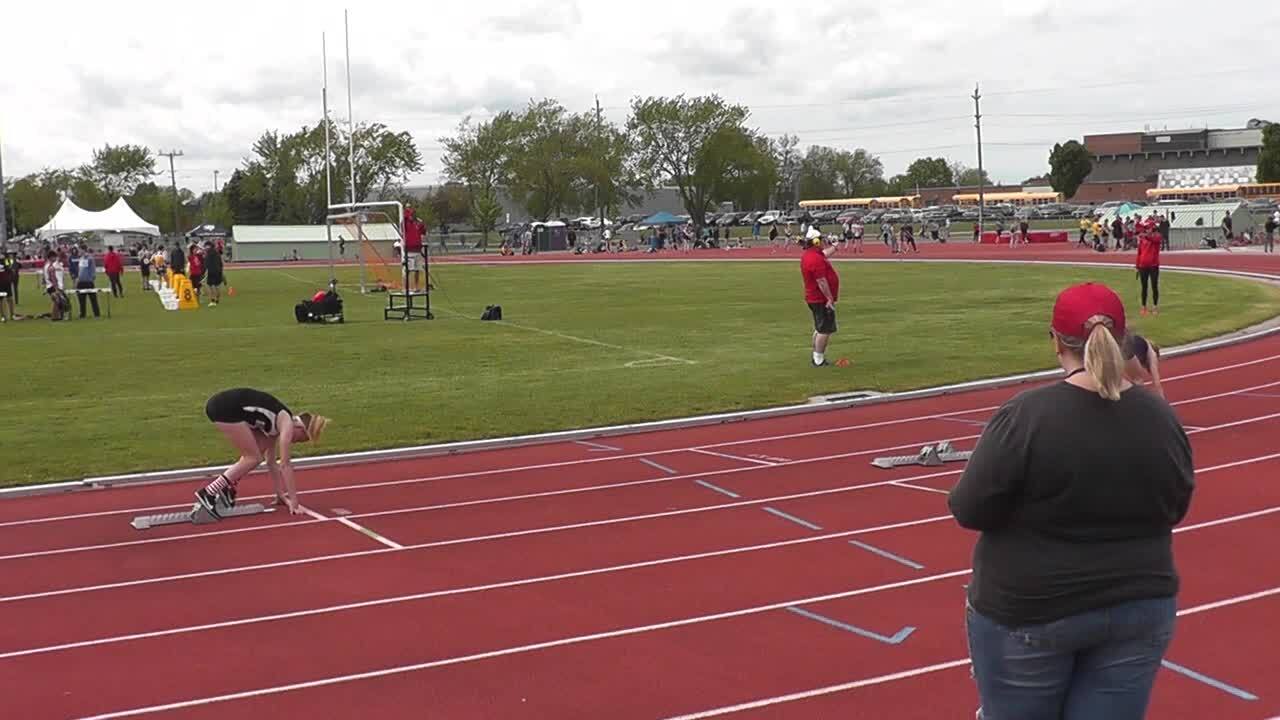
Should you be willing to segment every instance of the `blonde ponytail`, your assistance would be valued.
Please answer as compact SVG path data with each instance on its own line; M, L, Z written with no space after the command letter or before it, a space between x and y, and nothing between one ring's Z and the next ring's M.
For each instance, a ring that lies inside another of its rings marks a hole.
M1111 330L1111 320L1105 316L1099 315L1090 318L1086 325L1088 336L1084 346L1083 359L1086 372L1090 375L1098 387L1098 394L1107 400L1118 401L1125 381L1124 369L1125 362L1121 349Z

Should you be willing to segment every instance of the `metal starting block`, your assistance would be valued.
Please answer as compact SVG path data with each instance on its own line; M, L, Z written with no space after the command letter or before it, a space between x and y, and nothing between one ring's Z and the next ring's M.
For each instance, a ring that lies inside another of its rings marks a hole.
M926 445L915 455L880 457L872 461L873 466L888 469L905 465L940 466L947 462L964 461L972 455L972 451L956 451L947 440L934 445Z
M143 530L158 526L187 523L200 525L218 522L200 503L194 503L191 510L184 512L177 512L135 517L130 523L136 530ZM221 515L223 519L273 512L275 508L267 507L258 503L252 503L221 509Z

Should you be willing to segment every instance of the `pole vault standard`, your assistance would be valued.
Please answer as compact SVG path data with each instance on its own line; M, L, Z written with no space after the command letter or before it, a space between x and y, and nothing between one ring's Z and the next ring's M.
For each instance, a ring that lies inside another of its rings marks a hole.
M322 92L323 120L325 139L326 198L326 206L332 206L331 153L331 145L327 96L327 38L322 32L322 75L323 79ZM332 231L332 223L326 220L326 236L330 274L330 288L334 289L336 285L336 277L334 261Z
M425 289L417 292L410 290L408 250L405 240L404 215L403 205L399 201L357 202L355 180L354 129L349 31L349 12L344 8L344 23L348 108L349 145L349 203L334 204L330 201L326 223L329 228L334 220L354 219L357 232L356 243L364 240L363 223L364 210L382 207L395 207L396 213L391 225L399 236L403 279L402 292L388 292L388 304L384 311L384 319L391 319L394 315L405 321L416 318L434 319L430 309L429 289L430 285L429 263L425 243L423 247ZM361 288L364 292L364 264L361 260ZM418 297L423 298L423 306L415 307L414 300ZM403 305L396 305L396 299L403 299Z

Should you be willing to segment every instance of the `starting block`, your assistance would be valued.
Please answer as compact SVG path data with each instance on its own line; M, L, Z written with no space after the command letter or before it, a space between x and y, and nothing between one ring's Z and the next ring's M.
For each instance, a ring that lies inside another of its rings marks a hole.
M934 445L925 446L915 455L880 457L872 461L873 466L886 469L908 465L919 465L929 467L940 466L947 462L951 462L967 460L972 455L972 451L955 451L948 440Z
M143 530L158 526L187 523L202 525L219 521L207 512L199 503L195 503L190 511L182 512L177 512L135 517L130 523L136 530ZM268 507L258 503L253 503L220 510L222 519L274 512L274 508Z

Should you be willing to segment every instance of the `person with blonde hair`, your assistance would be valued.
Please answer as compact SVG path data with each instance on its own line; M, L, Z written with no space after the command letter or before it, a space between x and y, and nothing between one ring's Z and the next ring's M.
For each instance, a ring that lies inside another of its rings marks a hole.
M219 507L228 508L234 507L238 482L265 459L275 487L276 503L286 505L294 515L301 512L298 502L291 459L291 448L294 443L318 441L330 419L309 412L296 415L282 402L271 394L251 388L233 388L216 393L206 402L206 414L219 430L241 453L240 458L213 481L194 493L200 505L214 517L220 519Z
M1055 302L1049 334L1065 379L1018 394L993 414L949 499L950 510L960 526L981 533L974 550L972 579L966 590L966 630L982 720L1142 720L1146 711L1154 681L1173 634L1180 579L1173 559L1172 530L1186 516L1194 489L1192 446L1176 414L1161 395L1133 385L1127 377L1125 309L1118 296L1103 284L1087 283L1063 290Z

